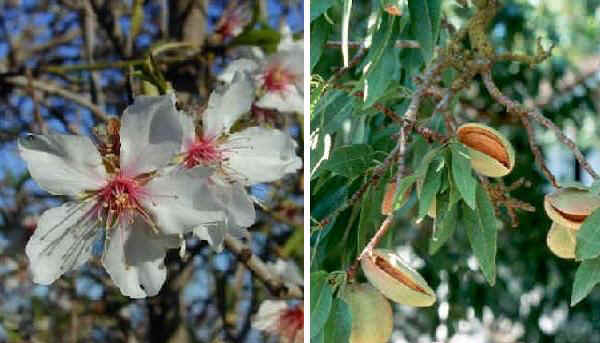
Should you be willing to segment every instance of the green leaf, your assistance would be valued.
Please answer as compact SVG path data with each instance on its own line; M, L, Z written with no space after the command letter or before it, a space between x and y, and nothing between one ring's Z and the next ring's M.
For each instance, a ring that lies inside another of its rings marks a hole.
M435 30L439 30L439 26L440 8L438 2L441 0L408 0L408 4L411 21L411 29L420 45L423 56L427 64L432 59L435 42L436 34Z
M357 251L362 251L370 238L374 235L382 221L383 216L381 213L380 209L383 198L385 188L382 182L377 185L369 187L362 199L360 217L358 230Z
M593 182L589 190L591 193L596 194L600 194L600 180L597 180Z
M348 43L349 35L349 30L351 13L352 5L352 0L343 0L344 2L343 10L342 15L342 21L341 38L342 44L343 66L348 68L349 62L349 47Z
M583 261L577 269L573 286L571 298L571 306L574 306L586 297L590 293L594 286L600 282L600 258L597 258Z
M132 8L131 25L131 30L130 34L132 37L132 41L138 35L141 30L144 18L144 12L143 8L144 0L135 0Z
M476 195L477 205L476 212L464 204L463 209L463 218L469 240L474 254L486 279L491 286L495 285L496 271L495 261L497 246L497 237L496 220L493 206L486 191L478 184Z
M393 77L399 73L400 67L398 57L398 50L391 44L389 44L379 62L369 67L368 74L364 82L364 86L366 97L363 105L363 109L373 106L385 92L389 85L393 81Z
M314 2L310 4L310 18L311 22L324 13L331 7L335 4L336 0L321 0L317 1L314 1ZM312 39L312 26L311 28L311 41Z
M348 182L346 178L339 176L329 178L317 191L314 183L310 186L315 193L311 194L311 211L310 209L311 216L317 220L321 220L331 213L337 208L343 204L349 192Z
M358 176L364 173L373 164L374 152L370 145L362 144L357 144L353 145L345 146L336 149L332 152L330 158L326 161L324 161L321 168L325 169L349 178Z
M359 83L364 90L366 98L362 109L369 108L382 96L395 75L399 73L400 69L399 66L398 51L395 47L392 40L397 34L395 16L383 15L379 30L374 33L371 46L369 52L365 60L369 66L361 78Z
M340 298L334 298L330 313L329 319L325 325L323 332L324 332L324 343L348 343L351 334L352 324L352 316L348 304Z
M430 240L429 251L431 255L435 254L453 235L457 225L458 217L458 205L449 203L447 197L438 197L436 202L437 206L435 225L435 229Z
M313 22L311 22L310 35L310 67L311 71L317 64L322 54L325 47L326 42L332 29L332 25L328 23L324 16L320 16ZM312 11L312 5L311 8Z
M393 204L393 209L394 211L401 208L407 203L408 197L405 198L404 195L409 188L413 186L417 179L417 177L415 174L411 174L402 178L396 186L396 191Z
M452 160L452 175L455 183L463 199L471 209L476 209L476 201L475 197L477 183L475 179L472 175L472 170L471 163L468 152L464 146L460 144L451 144Z
M428 169L425 179L424 179L419 201L418 219L424 218L427 214L432 203L435 198L438 191L441 185L442 177L444 169L432 164Z
M310 338L315 337L323 328L329 316L332 304L332 298L333 292L327 280L328 274L323 271L315 272L310 274L310 320L311 320L310 327Z
M315 337L311 337L310 340L311 343L325 343L325 334L324 330L321 330Z
M577 232L575 256L577 260L583 260L592 259L600 256L600 209L597 209L589 216L585 220Z
M422 157L421 163L415 172L415 173L419 179L425 176L428 169L429 165L434 158L440 153L442 147L432 148L429 152L427 152L423 158Z

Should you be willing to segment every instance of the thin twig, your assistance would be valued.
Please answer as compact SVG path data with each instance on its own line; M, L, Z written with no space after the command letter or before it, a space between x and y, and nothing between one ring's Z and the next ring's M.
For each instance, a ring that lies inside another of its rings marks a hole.
M394 111L390 109L379 103L376 103L372 106L376 109L380 111L394 121L402 125L406 125L410 128L415 132L419 134L429 141L445 142L449 138L441 134L426 127L416 127L416 121L412 120L412 121L405 117L401 116ZM362 99L365 94L361 91L357 91L351 94ZM335 88L346 91L348 90L340 87Z
M81 94L77 94L67 90L60 86L46 81L33 80L29 83L26 77L22 76L18 76L14 77L9 77L2 80L7 83L21 88L26 89L29 87L52 94L57 95L74 102L79 105L88 108L94 116L103 121L109 120L109 115L102 110L101 108L94 104L85 96Z
M520 115L524 115L538 122L547 128L553 131L559 140L572 152L582 168L586 170L595 180L600 179L600 177L589 164L586 160L583 154L572 140L564 134L560 128L542 114L538 109L525 106L518 103L509 98L502 93L495 84L491 76L489 68L481 73L485 86L492 97L498 102L505 106L508 112Z
M288 298L303 298L303 291L297 286L292 284L284 284L278 277L274 276L264 263L259 257L252 253L251 249L240 240L228 234L226 234L224 243L226 247L238 257L238 260L248 267L252 271L253 275L260 279L271 293L272 294L277 297Z
M533 128L527 117L522 115L520 118L523 125L527 131L530 148L534 156L536 163L541 170L554 187L558 188L559 186L554 175L550 171L545 164L543 159L541 150L540 150L535 141L535 133Z

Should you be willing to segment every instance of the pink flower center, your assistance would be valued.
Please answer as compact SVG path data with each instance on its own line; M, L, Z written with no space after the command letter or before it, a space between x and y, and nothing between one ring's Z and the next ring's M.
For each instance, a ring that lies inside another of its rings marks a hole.
M282 66L278 64L267 68L262 76L264 81L263 85L267 91L280 91L285 90L286 86L287 86L295 82L296 76L287 70L282 67Z
M141 215L143 219L154 227L152 219L140 203L141 199L148 195L144 190L143 185L137 180L133 178L121 175L117 175L113 179L109 180L105 186L96 192L95 196L97 200L96 210L98 217L106 219L106 227L110 228L116 223L125 220L132 222L135 214Z
M293 340L299 332L303 330L303 322L304 316L302 303L288 308L282 311L279 318L279 331L282 336L287 338Z
M186 168L192 168L200 164L205 166L217 164L223 160L223 150L218 147L218 142L214 139L199 137L188 149L187 153L185 155L183 163Z

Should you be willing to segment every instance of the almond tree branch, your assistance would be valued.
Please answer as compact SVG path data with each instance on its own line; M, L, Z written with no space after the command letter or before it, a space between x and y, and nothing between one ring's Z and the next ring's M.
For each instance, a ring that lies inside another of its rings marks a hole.
M262 260L257 255L253 254L251 249L240 240L226 233L224 242L226 247L237 256L238 260L243 263L246 267L252 271L253 275L261 280L273 296L284 298L303 298L303 292L298 286L291 284L284 284L278 277L273 275Z
M600 175L598 175L586 160L583 154L572 140L564 134L560 128L542 114L538 109L525 106L509 98L502 93L495 84L492 78L490 70L486 68L481 74L483 78L484 84L491 96L498 102L506 107L508 112L516 114L520 116L524 115L531 119L536 121L547 128L553 131L557 137L573 154L584 170L585 170L596 180L600 179Z
M67 90L58 85L48 82L33 80L30 83L25 76L17 76L15 77L9 77L2 80L4 82L27 90L29 86L34 89L40 90L50 94L58 95L90 110L94 116L95 116L100 120L105 121L109 119L109 115L103 111L100 107L94 104L85 96L81 94L77 94Z

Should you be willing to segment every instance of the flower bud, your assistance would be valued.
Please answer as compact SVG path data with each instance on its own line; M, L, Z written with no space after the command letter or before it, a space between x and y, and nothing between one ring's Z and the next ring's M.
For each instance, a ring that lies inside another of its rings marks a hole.
M458 140L469 149L473 169L480 174L489 177L501 177L509 174L515 164L515 152L510 142L501 134L496 130L488 126L476 123L467 123L458 128L457 133Z
M387 343L391 337L393 326L393 315L391 306L387 299L376 289L371 285L366 282L361 284L348 284L343 291L342 298L348 305L352 315L352 328L349 343Z
M411 268L397 255L390 250L382 249L374 249L371 255L364 256L361 260L361 266L366 276L370 283L389 299L400 304L418 307L424 307L431 306L436 300L436 296L434 292L420 274Z

